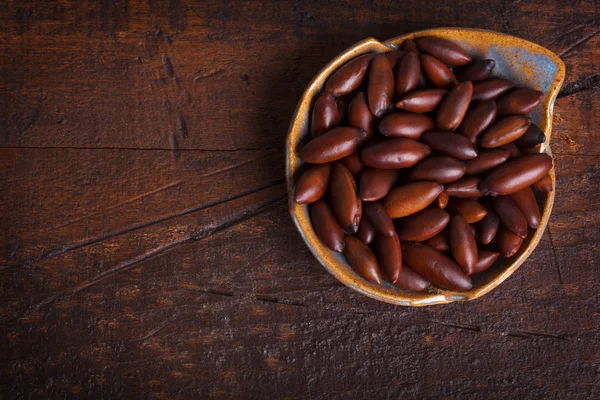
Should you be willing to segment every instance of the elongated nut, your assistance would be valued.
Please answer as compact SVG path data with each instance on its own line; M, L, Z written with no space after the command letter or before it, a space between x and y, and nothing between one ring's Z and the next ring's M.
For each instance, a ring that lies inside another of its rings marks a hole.
M453 182L459 179L464 175L466 168L465 163L454 158L446 156L433 156L422 161L414 167L410 175L410 179L415 181L420 180L429 180L441 183L446 183Z
M426 54L421 54L420 59L421 65L425 75L431 82L435 86L441 88L446 88L454 86L458 84L458 81L450 69L438 59Z
M471 82L467 81L460 84L450 91L446 97L442 102L438 111L436 121L436 127L441 130L452 131L456 130L461 123L466 113L470 103L472 95L472 90L473 86Z
M522 136L527 130L531 123L531 118L524 115L512 115L497 122L490 127L481 135L480 146L486 148L492 148L501 146L514 141Z
M395 188L388 194L384 200L384 205L388 215L392 218L401 218L415 213L423 209L433 202L443 190L443 185L430 181L420 181L411 183Z
M400 170L386 169L379 169L367 167L361 175L359 189L359 194L362 201L376 201L385 197L389 192L398 179L400 174Z
M495 121L497 112L496 104L494 100L487 100L489 101L484 101L471 108L466 114L461 124L458 129L458 132L469 139L474 144L477 142L478 136L488 128Z
M514 87L513 82L505 79L489 79L482 81L478 82L473 85L473 90L472 101L479 101L494 100L498 98Z
M447 208L451 215L460 215L464 217L467 223L472 223L477 222L484 218L487 213L486 208L476 201L471 199L465 199L450 197Z
M472 271L471 275L482 272L490 268L498 258L501 253L493 251L484 249L479 251L478 252L478 259L475 267Z
M423 89L411 92L406 95L396 103L396 107L409 112L420 113L426 113L434 110L439 106L443 99L448 93L448 91L443 89Z
M334 97L329 93L326 92L317 98L313 107L311 127L311 134L313 137L317 136L338 125L341 121L337 103L336 102Z
M466 162L466 174L471 175L476 175L490 170L508 160L510 154L507 150L500 148L496 148L494 149L486 149L480 150L477 157Z
M300 204L306 204L315 202L319 199L326 193L328 186L331 168L331 164L322 164L313 166L308 169L301 175L295 188L295 201Z
M526 187L526 188L508 195L513 202L519 209L525 217L529 226L533 229L537 229L539 227L541 218L538 204L534 194L530 187Z
M504 116L518 114L527 114L534 110L541 102L544 96L543 92L524 88L519 88L507 94L498 100L497 106L498 108L498 116Z
M369 65L375 54L366 54L353 59L338 69L328 80L326 84L326 91L337 97L346 94L350 93L357 89L362 83L367 73Z
M332 207L339 223L343 230L348 233L355 233L358 229L362 214L362 202L358 196L354 179L346 167L340 163L335 163L332 168L330 179L330 190Z
M458 66L467 64L472 61L471 57L459 46L451 41L440 37L423 37L415 39L418 48L422 51L432 55L445 64L453 66Z
M550 192L553 190L553 186L552 179L549 173L547 173L539 180L532 184L532 187L537 190L541 192Z
M390 217L381 203L377 202L366 202L364 205L365 218L369 219L375 230L379 233L386 236L392 236L396 234L393 222Z
M388 169L408 168L416 164L429 155L431 151L428 146L411 139L403 138L397 138L367 145L362 151L361 156L363 163L370 167Z
M427 132L422 137L422 141L432 149L442 154L447 155L462 160L469 160L475 158L478 154L473 144L465 137L456 133L444 132Z
M389 236L378 234L375 240L375 252L379 264L382 270L389 281L393 283L397 281L401 272L402 266L402 256L400 240L396 234Z
M394 283L394 285L407 290L414 291L422 291L430 286L430 282L417 273L411 268L407 265L403 263L398 279Z
M524 215L508 196L499 196L493 199L494 210L498 216L501 224L503 226L521 238L525 238L528 232L527 221Z
M525 149L533 148L534 147L545 142L546 140L546 136L536 124L531 124L525 133L519 138L513 142L519 147Z
M363 92L359 92L352 100L348 108L348 124L349 126L361 129L366 132L366 139L373 137L374 133L373 122L374 118L370 111L366 101L366 97Z
M486 208L487 214L477 224L477 232L480 243L484 244L488 244L492 242L496 235L498 231L500 225L500 221L498 216L494 210L491 202L488 201L483 203L484 207Z
M360 221L358 232L357 230L356 237L362 242L367 245L371 243L374 239L376 235L376 232L374 228L367 218L361 218L361 223Z
M397 70L395 80L395 92L397 96L400 96L416 89L419 83L420 75L420 64L419 55L414 50L405 54L400 61Z
M400 227L397 231L398 236L401 241L411 241L422 242L440 233L448 224L450 220L449 214L442 209L435 207L430 207L402 219L398 222Z
M372 61L369 74L368 89L368 101L370 110L373 115L380 118L387 110L391 108L394 92L394 75L390 64L384 54L380 54L375 56Z
M474 198L481 197L484 195L479 191L478 187L481 181L479 177L473 176L466 176L456 181L445 185L445 193L453 197L464 198Z
M316 164L326 163L338 160L351 154L355 151L366 136L366 133L360 129L348 127L337 127L328 131L313 139L300 150L299 155L303 160L309 163Z
M415 140L418 140L424 132L433 129L433 120L428 116L420 114L403 112L397 112L389 114L381 120L378 129L384 135L390 137L403 137Z
M496 64L493 59L486 59L482 60L476 60L468 64L461 67L455 69L455 74L460 82L469 81L475 82L487 79L490 77L493 70Z
M455 260L466 274L471 275L475 268L477 261L477 244L473 233L471 227L462 216L458 215L453 217L449 227L449 243L452 254Z
M523 238L516 235L509 230L504 227L500 227L496 236L497 244L499 249L502 256L506 258L510 258L515 255L521 246L523 242Z
M381 284L382 280L382 275L375 255L372 250L358 239L350 235L345 235L345 245L344 254L350 264L360 276L369 281L376 284Z
M327 204L322 199L310 205L311 219L313 228L318 238L330 249L337 252L342 252L344 249L344 234L333 213Z
M482 182L480 186L480 191L485 195L490 195L494 196L501 195L506 195L520 190L535 183L545 176L552 167L552 158L545 154L533 154L516 158L508 161L497 167L488 174Z

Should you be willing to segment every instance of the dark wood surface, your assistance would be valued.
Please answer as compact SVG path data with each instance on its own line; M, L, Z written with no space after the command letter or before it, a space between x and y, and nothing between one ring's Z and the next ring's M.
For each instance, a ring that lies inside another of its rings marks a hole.
M600 211L600 96L600 10L596 1L331 1L315 3L307 1L11 1L0 8L0 398L259 398L582 399L600 399ZM390 306L365 298L336 282L309 253L288 216L284 180L284 140L294 107L308 81L330 58L366 36L384 39L415 30L441 26L479 27L508 33L540 43L558 53L567 64L567 79L556 105L552 143L558 180L555 208L543 240L529 260L496 291L475 302L415 309Z

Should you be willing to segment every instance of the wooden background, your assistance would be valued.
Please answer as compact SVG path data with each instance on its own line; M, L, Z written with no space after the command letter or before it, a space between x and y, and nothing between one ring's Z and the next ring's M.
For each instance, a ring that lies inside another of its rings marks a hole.
M264 398L577 399L600 399L600 212L600 72L600 10L596 1L341 1L127 1L7 1L0 10L0 398ZM287 212L284 178L284 142L289 120L306 83L333 56L367 36L384 39L415 30L446 26L478 27L509 33L548 46L565 60L568 78L556 103L552 147L559 182L554 210L542 243L524 266L497 290L473 303L415 309L396 307L367 299L342 286L315 261L301 240Z

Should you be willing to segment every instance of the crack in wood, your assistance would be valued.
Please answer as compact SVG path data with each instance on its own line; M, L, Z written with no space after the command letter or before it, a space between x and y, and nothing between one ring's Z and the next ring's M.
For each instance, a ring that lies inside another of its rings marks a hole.
M459 329L477 332L483 332L480 326L461 324L456 323L433 320L432 321L433 323L444 326Z
M139 339L137 340L140 342L144 342L149 339L155 335L179 317L179 313L174 313L176 314L169 318L168 319L151 330L145 335Z
M281 298L267 295L248 293L237 293L233 291L198 287L191 285L186 285L182 287L185 290L190 290L196 292L207 294L232 298L245 299L278 304L308 308L308 306L305 302L297 300Z
M589 34L578 40L558 54L559 57L563 57L571 52L576 48L590 40L595 36L599 34L600 33L600 29L597 30Z
M584 28L593 26L595 25L595 21L585 23L578 25L555 37L547 46L549 46L553 44L559 40L576 31Z
M560 98L572 95L579 92L587 90L593 90L600 89L600 73L597 73L590 76L579 79L573 82L566 83L562 88L559 93L557 97Z
M516 331L508 331L503 333L504 336L507 336L523 338L533 338L538 337L556 339L564 340L566 338L562 335L558 335L542 332L523 330L518 330Z

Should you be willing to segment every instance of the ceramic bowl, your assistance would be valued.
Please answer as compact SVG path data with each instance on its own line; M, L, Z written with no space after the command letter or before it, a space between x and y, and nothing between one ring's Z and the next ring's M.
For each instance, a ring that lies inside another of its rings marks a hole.
M542 218L540 227L524 241L518 253L508 260L500 260L486 272L473 276L473 288L467 292L455 292L432 287L423 292L412 292L401 289L388 282L377 285L362 279L350 266L343 255L329 250L317 237L311 225L308 207L296 203L293 198L294 187L304 164L297 153L309 139L310 118L313 101L321 92L328 77L346 62L362 54L372 52L384 53L395 50L407 39L429 36L442 37L456 42L474 58L481 59L493 58L497 63L492 75L513 80L517 85L542 91L545 95L542 105L531 115L534 122L540 127L547 137L546 142L537 148L538 152L552 153L549 146L552 124L553 105L565 76L565 66L558 56L537 44L515 37L500 33L482 30L457 28L441 28L410 33L381 42L371 38L359 42L336 57L318 73L308 86L299 102L291 122L286 145L286 172L290 213L301 235L313 254L330 273L345 285L373 299L398 305L411 306L420 306L472 300L482 296L498 286L519 268L539 243L549 219L554 199L555 191L538 197ZM553 187L555 183L554 169L551 173Z

